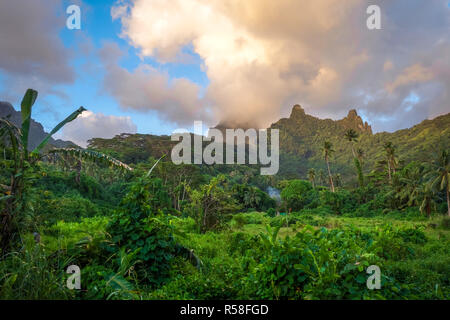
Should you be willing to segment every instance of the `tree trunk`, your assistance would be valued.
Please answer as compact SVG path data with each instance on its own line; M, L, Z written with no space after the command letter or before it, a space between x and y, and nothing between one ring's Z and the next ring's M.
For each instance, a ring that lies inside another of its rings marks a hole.
M327 168L328 170L330 185L332 193L333 192L335 192L333 181L329 165L328 157L326 157Z
M391 183L391 171L390 162L389 158L387 162L388 166L388 173L389 183Z

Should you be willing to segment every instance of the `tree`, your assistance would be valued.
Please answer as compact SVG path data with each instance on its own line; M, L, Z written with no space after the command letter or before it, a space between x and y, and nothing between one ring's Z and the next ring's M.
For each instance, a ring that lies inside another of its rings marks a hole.
M450 216L450 197L449 193L450 185L450 156L448 150L442 150L437 158L432 162L431 171L430 173L433 178L431 186L440 190L444 190L446 194L447 203L448 211L448 216Z
M310 168L308 171L308 178L311 183L313 187L314 188L315 188L315 184L316 172L314 168Z
M363 164L363 162L365 155L365 153L363 149L362 148L358 148L356 152L357 156L358 159L362 167Z
M296 211L303 209L310 201L310 191L312 190L312 186L310 182L303 180L290 180L281 192L281 197L285 206L287 211L293 210Z
M395 146L391 143L393 142L386 142L383 147L384 147L386 154L386 161L388 168L388 173L389 183L393 182L392 181L392 176L391 172L395 173L396 171L396 167L397 161L395 155Z
M352 153L354 158L356 158L357 157L354 149L354 145L353 143L357 141L359 136L357 132L353 129L348 129L345 133L344 135L347 140L351 143Z
M38 96L38 92L32 89L28 89L23 98L21 104L21 113L22 121L21 128L19 128L6 119L0 118L0 141L6 140L6 144L11 148L12 158L12 166L10 182L9 186L0 185L0 188L5 190L8 195L0 197L0 202L4 201L4 205L1 209L0 216L1 227L0 234L0 246L3 254L9 251L13 236L20 221L25 214L26 200L24 196L29 178L29 174L36 162L44 157L48 157L49 154L42 155L41 152L48 143L51 137L60 130L63 126L77 118L86 109L82 106L76 110L57 125L51 131L30 154L28 147L29 134L31 121L32 108ZM89 156L92 158L100 158L111 161L116 165L121 165L128 167L120 162L97 153L86 154L87 150L65 149L58 149L54 154L60 152L68 155L76 153L76 157Z
M318 172L318 177L321 185L325 184L326 180L325 179L325 174L323 170L324 169L320 169Z
M335 191L334 187L333 180L329 164L329 158L334 152L333 147L331 142L327 141L325 141L323 147L323 152L325 161L327 165L329 179L331 191L333 192Z
M190 195L191 201L191 211L194 218L201 233L217 228L223 221L226 214L234 212L238 209L237 205L233 198L224 189L221 185L225 181L225 176L221 175L211 179L210 184L205 184L200 186L199 190L192 190Z
M40 152L49 141L52 135L61 129L66 124L77 118L85 109L81 107L66 118L55 127L30 154L28 148L29 135L31 120L32 108L38 96L38 92L32 89L28 89L25 94L22 100L21 105L22 124L20 129L6 119L0 119L0 139L6 139L11 147L13 156L13 167L9 186L2 186L2 188L7 190L7 195L0 198L0 201L5 201L5 205L0 214L1 228L1 237L0 244L3 254L7 252L11 243L12 237L15 230L13 226L17 226L19 219L23 216L24 206L24 198L23 198L26 181L27 172L30 168L30 156L36 161Z
M362 170L362 166L360 161L359 154L355 152L354 146L354 142L356 142L357 141L359 136L357 132L353 129L348 129L345 133L344 135L347 141L348 140L351 144L352 152L354 160L353 161L357 172L358 180L360 187L363 187L364 183L364 178ZM360 149L358 149L358 151L363 151Z
M335 175L335 179L334 180L336 184L336 187L341 187L342 185L342 178L340 173L339 173Z
M422 186L422 199L421 204L419 209L422 214L426 214L428 218L429 217L431 216L431 211L436 208L436 203L435 203L433 198L434 194L431 187L428 185L424 185L426 186Z

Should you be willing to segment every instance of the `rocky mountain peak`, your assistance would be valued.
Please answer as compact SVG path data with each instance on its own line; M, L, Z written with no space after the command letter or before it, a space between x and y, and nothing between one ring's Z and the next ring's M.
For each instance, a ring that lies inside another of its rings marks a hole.
M371 134L372 134L372 129L370 125L366 122L363 122L362 118L358 115L356 110L354 109L349 110L349 111L347 116L341 120L337 121L339 122L344 126L347 128L351 128L361 132L365 132Z
M297 104L293 106L291 113L290 118L296 118L305 116L305 110L298 104Z

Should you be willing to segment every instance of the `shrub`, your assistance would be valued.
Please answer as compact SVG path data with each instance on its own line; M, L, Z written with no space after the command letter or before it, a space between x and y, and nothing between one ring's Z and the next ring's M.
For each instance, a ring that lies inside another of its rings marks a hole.
M285 205L286 209L296 211L303 209L305 206L311 202L310 196L310 191L312 190L312 186L310 182L303 180L293 180L287 182L287 185L283 189L281 193L281 197Z
M137 266L138 276L143 280L154 285L159 285L167 279L172 261L176 250L176 245L172 233L172 227L169 222L170 219L165 208L169 206L169 199L167 193L163 187L160 179L139 179L131 188L129 193L125 196L107 228L111 236L111 241L116 246L109 246L108 250L116 252L121 248L131 252L138 252L136 257L140 262Z
M265 248L262 258L243 281L243 286L248 294L248 298L271 299L360 299L380 297L391 298L400 298L409 293L409 288L395 283L393 279L382 275L382 289L375 293L366 287L367 275L364 270L371 264L380 265L382 261L375 255L376 247L363 241L354 233L349 231L335 230L329 231L324 228L316 230L308 226L292 238L286 237L283 241L277 238L279 228L268 228L268 233L260 236Z

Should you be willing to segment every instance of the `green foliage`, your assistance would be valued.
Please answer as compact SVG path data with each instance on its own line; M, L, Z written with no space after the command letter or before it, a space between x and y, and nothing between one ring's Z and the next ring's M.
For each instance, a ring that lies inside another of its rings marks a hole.
M246 185L236 184L232 187L233 196L237 201L237 202L242 205L244 209L249 209L261 211L265 211L276 206L276 201L270 197L267 193L260 190L259 188Z
M382 285L383 289L376 293L367 289L365 269L370 265L375 264L380 265L381 261L376 255L376 246L372 243L364 241L358 234L350 231L319 229L315 230L311 227L306 227L292 238L278 239L279 228L272 229L268 227L267 234L260 235L265 249L259 262L244 281L245 289L249 296L258 297L264 299L344 299L401 298L410 291L407 288L399 285L389 278L383 276Z
M0 258L0 298L11 299L415 299L446 299L450 296L449 219L442 215L448 211L448 115L399 132L372 135L369 128L361 123L354 112L341 121L322 120L306 115L297 108L289 119L282 119L272 127L280 129L281 147L280 175L269 177L258 176L258 166L216 166L176 165L159 157L170 152L171 144L168 137L123 134L111 139L92 139L89 150L70 149L56 150L40 160L33 155L27 159L21 130L6 119L0 119L0 144L3 150L0 168L0 208L2 221L10 222L11 212L17 212L16 229L9 230L15 241L14 250ZM65 288L66 269L69 264L80 265L82 272L82 291L70 291ZM382 273L382 289L368 291L366 268L372 264L379 265ZM24 130L31 117L31 106L35 98L31 92L23 99L30 108L24 112ZM270 186L281 190L282 203L277 203L264 192ZM439 137L442 150L430 164L427 158ZM117 166L131 169L126 163L133 164L133 170L116 170ZM357 170L359 180L355 179L353 164ZM109 157L97 152L106 151Z
M0 262L0 299L24 299L28 300L35 299L66 299L73 298L73 293L69 291L66 287L64 276L64 271L70 261L69 258L57 252L53 254L40 245L36 245L32 239L27 239L24 248L19 252L14 251L7 254Z
M139 276L142 281L146 281L151 284L158 285L166 281L168 276L176 248L169 216L166 208L170 206L168 193L163 189L161 179L139 179L136 183L132 185L129 192L124 198L112 218L110 223L107 228L107 232L111 235L111 241L114 245L107 248L112 252L117 252L123 250L137 252L136 258L140 261L136 267L139 271Z
M312 186L310 182L302 180L291 180L281 192L281 197L285 204L285 206L288 210L292 210L297 211L303 209L311 200L310 191L312 190Z
M191 204L189 210L190 215L196 220L199 231L203 233L209 230L212 230L220 228L229 214L237 211L241 209L230 193L226 191L223 185L225 178L222 174L212 179L209 184L202 185L199 190L192 190L190 195L191 199Z

